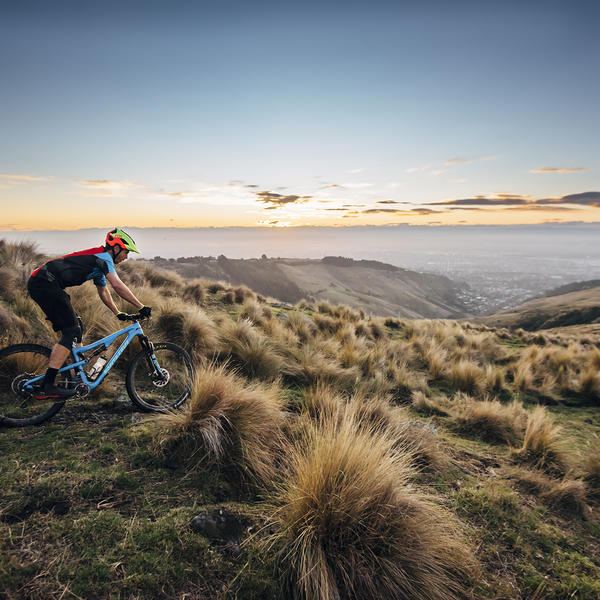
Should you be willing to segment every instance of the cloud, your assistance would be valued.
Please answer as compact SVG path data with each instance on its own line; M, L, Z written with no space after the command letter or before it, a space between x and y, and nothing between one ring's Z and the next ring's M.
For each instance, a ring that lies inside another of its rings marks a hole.
M300 203L306 202L313 197L311 196L285 195L269 191L255 192L258 202L261 202L272 205L270 206L264 207L269 209L278 208L287 204Z
M373 209L368 209L361 212L364 214L378 214L382 213L400 215L420 215L439 214L440 211L436 211L431 209L425 208L418 208L406 210L379 208Z
M362 168L358 168L354 169L348 170L346 172L349 174L357 174L362 172L366 169Z
M569 173L580 172L588 170L588 169L584 167L570 168L542 167L544 168L534 169L530 170L530 173Z
M384 200L380 201L377 201L376 204L401 204L403 203L393 200Z
M507 194L497 194L491 197L483 196L477 196L470 198L454 199L430 203L427 205L436 206L495 206L500 207L517 206L521 206L536 210L536 207L544 206L548 207L551 206L558 210L557 205L567 204L574 205L596 207L600 207L600 192L591 191L582 193L568 195L556 198L532 199L530 195Z
M563 202L569 204L578 204L591 206L596 207L600 207L600 192L590 191L592 192L585 192L577 194L573 194L561 197Z
M8 180L12 182L20 182L43 181L50 181L55 179L52 177L45 177L35 176L27 174L0 174L0 178Z
M87 187L98 188L136 188L141 186L130 182L118 181L113 181L104 179L102 180L77 180L78 183Z
M347 208L342 207L340 208L326 208L322 210L329 211L345 211L343 212L350 210Z

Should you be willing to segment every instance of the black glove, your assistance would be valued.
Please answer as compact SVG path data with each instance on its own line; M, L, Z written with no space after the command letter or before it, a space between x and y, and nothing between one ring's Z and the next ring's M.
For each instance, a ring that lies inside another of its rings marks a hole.
M139 313L140 317L145 318L150 318L152 309L150 308L152 307L144 306L139 310Z
M128 316L126 313L122 312L118 312L116 316L120 321L126 321Z

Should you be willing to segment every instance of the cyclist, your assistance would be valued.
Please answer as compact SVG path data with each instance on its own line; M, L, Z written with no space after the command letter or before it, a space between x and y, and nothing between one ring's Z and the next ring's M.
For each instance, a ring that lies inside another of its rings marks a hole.
M75 395L75 391L55 386L56 375L71 351L73 343L81 341L82 332L68 295L63 288L80 285L90 279L94 281L100 300L121 320L125 320L125 313L118 310L106 285L107 280L118 295L136 307L142 317L150 317L151 308L143 305L117 275L115 265L125 261L130 252L140 253L131 236L118 227L107 233L105 245L65 255L47 262L32 272L27 285L30 296L40 307L52 324L54 331L61 331L61 338L53 347L49 361L49 366L44 377L41 388L36 396L38 399L67 397Z

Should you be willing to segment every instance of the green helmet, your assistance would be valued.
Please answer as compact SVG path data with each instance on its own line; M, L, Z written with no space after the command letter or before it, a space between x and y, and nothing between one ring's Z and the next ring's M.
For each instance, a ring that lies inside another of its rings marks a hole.
M137 253L140 253L135 244L133 238L120 228L115 228L108 233L106 237L106 244L113 247L118 246L123 249Z

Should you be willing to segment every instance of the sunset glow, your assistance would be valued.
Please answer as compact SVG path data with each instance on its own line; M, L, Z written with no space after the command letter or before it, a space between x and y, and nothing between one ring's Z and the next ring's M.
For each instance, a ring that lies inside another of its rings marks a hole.
M61 2L33 12L14 4L0 22L3 94L0 115L0 231L102 227L124 222L141 227L264 227L386 225L400 222L418 225L509 224L600 220L598 78L591 77L600 48L590 13L551 3L543 9L466 3L406 9L395 3L359 6L236 4L233 12L217 6L153 4L140 12L132 5L85 7L79 3Z

